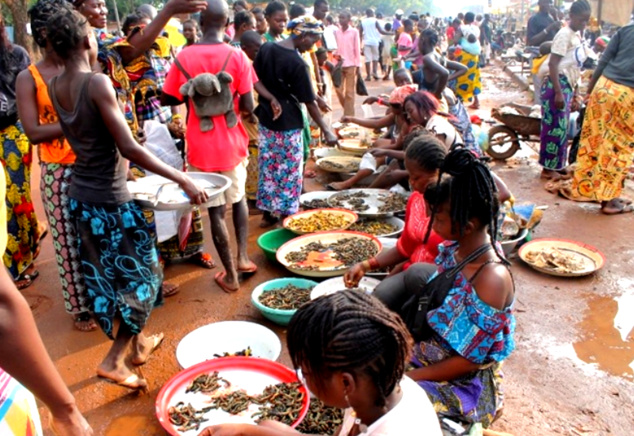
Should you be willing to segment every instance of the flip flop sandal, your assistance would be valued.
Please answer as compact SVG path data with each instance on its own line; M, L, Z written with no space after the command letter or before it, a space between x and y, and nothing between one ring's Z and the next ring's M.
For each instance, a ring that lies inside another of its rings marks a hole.
M239 289L240 288L234 289L229 288L227 284L223 281L226 276L226 272L224 271L219 271L214 277L215 282L220 286L223 291L227 293L232 294L238 291Z
M256 273L258 269L257 265L255 265L252 261L252 266L248 268L241 269L239 268L236 270L240 273L247 274L252 274Z
M30 277L29 275L22 275L19 279L15 281L15 285L18 290L22 290L27 288L32 285L33 281Z
M136 374L132 374L125 379L118 381L105 376L98 375L98 377L110 383L130 389L134 391L148 391L147 381ZM144 383L138 383L142 381Z
M216 267L216 265L210 253L197 253L189 258L190 263L192 263L203 268L212 269Z
M150 337L153 341L152 349L150 351L146 359L142 362L137 363L133 360L130 362L134 365L139 366L144 365L148 361L150 356L159 348L163 341L165 337L163 333L159 333L151 336Z

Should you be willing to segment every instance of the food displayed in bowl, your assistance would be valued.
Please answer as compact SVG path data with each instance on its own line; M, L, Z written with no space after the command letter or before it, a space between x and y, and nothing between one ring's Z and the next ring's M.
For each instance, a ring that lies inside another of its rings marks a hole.
M288 253L285 258L293 268L299 269L318 270L322 268L330 268L349 267L353 265L376 255L379 251L376 244L372 240L358 237L349 237L327 244L320 242L311 242L299 249Z
M405 195L395 192L390 192L390 193L378 196L379 201L384 202L379 207L378 211L382 213L386 213L399 212L405 210L407 203L408 199Z
M259 295L258 299L260 303L272 309L285 310L292 310L297 309L310 300L310 294L314 287L303 288L290 284L283 287L267 290Z
M369 194L362 191L356 191L358 192L350 193L344 192L337 194L333 195L329 201L332 206L346 208L352 210L356 212L361 212L366 211L371 207L366 203L365 199L369 197Z
M353 213L347 210L327 209L322 210L303 212L290 216L284 220L284 227L296 233L301 234L337 230L342 230L346 229L355 222L358 217Z
M577 273L586 270L589 266L594 267L594 262L583 254L569 250L565 250L558 248L541 248L528 251L525 256L526 261L538 267L552 270L561 273Z
M374 235L379 236L390 234L395 232L399 229L397 226L387 221L383 220L362 220L364 221L359 221L351 225L348 229L352 231L357 231Z

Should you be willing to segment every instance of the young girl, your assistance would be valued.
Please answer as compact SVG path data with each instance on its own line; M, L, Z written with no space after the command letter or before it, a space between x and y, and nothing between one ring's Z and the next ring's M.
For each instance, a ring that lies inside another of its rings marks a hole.
M134 365L145 364L151 352L162 342L163 334L147 337L142 332L152 308L161 302L159 290L162 277L155 246L142 211L132 200L126 186L126 159L178 183L195 205L204 202L208 196L185 175L164 164L135 142L119 108L114 90L107 76L92 72L97 57L97 42L88 21L80 14L64 6L59 6L59 11L48 21L46 32L52 47L64 63L64 72L50 81L50 94L53 105L59 116L61 127L76 156L69 193L71 214L80 240L78 245L91 309L102 330L114 341L107 355L97 370L98 375L126 387L133 389L144 389L148 384L133 372L125 358L128 347L132 343L132 354L128 362ZM115 338L113 332L113 323L116 316L120 316L121 322Z
M361 292L347 290L319 298L301 307L292 319L288 329L287 344L294 366L301 370L310 391L327 405L346 409L342 424L335 434L339 436L393 436L409 435L441 436L438 420L424 392L411 380L403 375L411 347L411 338L402 320L376 299ZM242 435L246 436L293 435L301 434L289 427L276 422L266 422L258 426L248 425L223 425L210 427L204 430L200 436Z
M284 3L278 0L274 0L268 3L264 11L264 15L268 26L268 31L263 34L263 39L267 42L277 42L284 39L284 33L289 18L286 6Z
M46 39L46 23L59 7L66 4L66 0L39 0L29 11L31 26L35 42L42 49L43 59L18 75L16 84L18 111L26 134L32 144L37 144L41 170L40 192L53 239L58 269L62 285L62 291L66 311L73 317L75 328L81 331L92 331L98 327L90 315L86 299L85 285L77 248L78 242L75 230L71 223L68 192L72 178L72 170L75 156L68 142L64 137L57 115L50 99L47 83L54 77L62 73L64 69L62 61L52 49L50 42Z
M427 392L437 412L464 422L481 422L485 428L491 424L502 407L500 363L513 351L515 320L512 311L515 291L508 261L503 256L497 242L497 224L499 204L495 181L488 167L466 149L456 149L448 154L442 166L441 181L428 187L425 193L425 199L432 209L431 230L447 241L439 247L440 253L436 261L439 274L455 267L457 263L482 249L483 253L473 258L458 274L441 306L427 313L427 321L432 330L432 337L415 345L413 363L417 368L408 372L408 376L415 380ZM405 282L408 275L417 273L414 267L406 272Z

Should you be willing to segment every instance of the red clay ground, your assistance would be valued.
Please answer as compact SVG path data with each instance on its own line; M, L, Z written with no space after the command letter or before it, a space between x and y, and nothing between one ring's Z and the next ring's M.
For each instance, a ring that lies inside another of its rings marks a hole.
M518 201L529 201L549 206L535 236L575 239L595 246L604 252L608 263L598 274L583 279L561 279L538 274L514 257L512 270L516 280L517 349L505 364L505 385L506 399L504 415L492 428L519 436L565 435L630 435L634 433L633 334L634 312L633 237L630 230L632 215L608 217L599 215L597 205L572 203L547 193L538 178L540 171L531 152L523 152L524 158L493 166L510 186ZM284 337L284 330L264 320L250 304L250 290L263 281L289 275L283 268L267 261L256 245L256 239L263 232L258 227L259 217L250 217L250 253L260 269L256 275L244 281L240 292L234 295L224 294L213 281L214 272L185 264L168 267L166 277L180 285L182 291L153 313L146 332L164 332L167 339L142 369L150 384L150 395L140 396L96 378L95 369L110 344L101 332L81 333L73 329L70 317L65 315L51 240L47 240L37 264L42 276L24 294L30 302L45 343L60 372L76 397L78 404L98 435L164 435L154 415L154 401L160 388L179 368L175 358L175 349L180 339L191 330L212 322L231 319L261 322ZM484 77L483 108L478 114L488 118L488 108L508 101L527 102L527 97L518 91L498 66L487 68ZM40 219L45 218L38 198L39 171L34 171L33 183ZM383 82L370 82L370 93L386 92L390 88ZM280 362L289 365L288 355L284 349ZM317 181L306 182L308 189L315 190ZM206 246L216 256L209 237ZM335 114L340 115L340 108L335 104Z

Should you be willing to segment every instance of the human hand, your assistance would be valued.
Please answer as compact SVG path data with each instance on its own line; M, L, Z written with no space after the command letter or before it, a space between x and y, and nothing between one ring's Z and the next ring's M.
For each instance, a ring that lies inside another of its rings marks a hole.
M353 121L351 121L353 117L349 116L342 116L340 120L341 123L350 123Z
M319 108L322 112L326 113L331 111L332 110L330 106L328 104L321 96L317 96L316 101Z
M168 124L168 128L172 136L176 138L183 139L185 138L186 131L186 127L183 122L182 118L173 118Z
M185 14L201 12L203 10L207 8L207 2L204 0L169 0L163 9L171 16L178 14Z
M326 130L322 133L324 134L325 141L328 145L333 146L338 144L338 139L336 135L331 131L330 130Z
M270 102L273 112L273 120L277 119L281 116L282 112L282 107L278 100L274 97Z
M380 100L376 97L372 96L371 97L367 97L362 103L363 104L371 104L376 103Z
M220 425L216 425L208 427L198 434L198 436L246 436L250 434L249 428L255 429L256 427L251 425L237 424L224 424Z
M58 436L91 436L94 434L93 430L76 406L73 406L70 410L55 414L51 413L51 420L50 425L54 434Z
M555 107L560 110L563 110L565 106L565 102L563 94L560 90L559 92L556 93L554 103L555 101Z
M136 139L138 143L139 144L143 146L147 140L147 137L143 129L138 129L137 133L136 134Z
M183 180L179 185L188 196L191 204L200 205L208 200L208 196L204 189L198 186L190 177L183 173Z
M360 281L364 276L367 271L366 270L363 262L354 265L348 270L344 276L344 285L348 288L352 288L357 287Z
M375 157L381 157L388 156L389 154L389 150L380 148L377 148L369 150L369 153L373 155Z
M583 102L583 100L581 96L577 95L575 95L572 100L571 105L571 112L575 112L580 110L582 106Z

